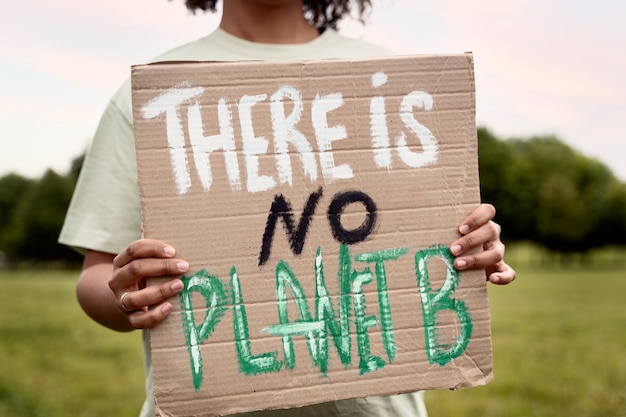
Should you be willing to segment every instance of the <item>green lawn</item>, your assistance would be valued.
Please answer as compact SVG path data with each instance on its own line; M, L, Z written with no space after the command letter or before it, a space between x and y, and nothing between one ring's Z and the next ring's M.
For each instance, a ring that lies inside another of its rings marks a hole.
M495 381L485 387L453 391L428 392L426 397L430 416L558 417L625 416L626 409L626 270L611 263L612 267L587 269L576 266L562 267L533 265L532 258L524 258L518 267L519 279L509 287L490 286L489 292L492 311ZM137 416L143 398L143 359L139 334L119 334L100 327L84 316L74 298L75 272L0 272L0 417L47 416Z
M140 333L126 334L113 332L97 325L86 317L78 305L74 295L74 288L77 272L0 272L0 417L15 417L44 416L49 417L68 416L137 417L143 400L143 357Z

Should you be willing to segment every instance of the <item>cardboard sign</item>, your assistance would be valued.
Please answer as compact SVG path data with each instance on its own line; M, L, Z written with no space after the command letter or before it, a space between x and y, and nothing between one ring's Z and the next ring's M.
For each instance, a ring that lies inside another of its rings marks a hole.
M447 246L458 237L457 226L479 203L473 62L470 54L451 56L415 56L356 61L209 63L162 63L132 68L134 125L145 236L171 243L190 264L183 293L171 300L175 311L151 333L156 408L161 415L222 415L262 409L290 408L341 399L412 392L423 389L469 387L490 382L492 366L490 324L484 271L457 272Z

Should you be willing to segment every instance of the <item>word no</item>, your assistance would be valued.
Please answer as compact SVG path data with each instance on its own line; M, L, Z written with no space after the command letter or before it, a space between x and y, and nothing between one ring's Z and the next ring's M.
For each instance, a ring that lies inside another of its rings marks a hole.
M315 279L315 304L312 312L302 286L289 265L281 259L277 262L275 271L278 323L261 330L280 339L278 350L256 354L252 352L246 307L236 267L231 268L229 286L225 285L219 278L201 270L193 275L183 277L184 288L179 297L182 308L183 327L189 352L193 382L196 392L201 388L204 373L201 345L206 342L229 310L233 316L233 338L240 372L246 375L255 375L279 371L283 368L294 369L296 360L293 337L304 337L312 364L325 376L328 369L330 338L341 362L346 367L352 365L352 330L354 326L360 374L377 371L395 359L396 349L392 312L387 290L387 265L408 253L406 248L390 249L351 256L347 245L341 244L339 252L339 266L337 275L339 292L334 301L327 291L322 253L319 246L313 266ZM443 366L466 351L472 332L472 321L465 303L452 297L459 282L459 273L453 267L454 258L445 245L437 245L415 253L415 273L422 306L426 353L429 363ZM460 331L456 339L452 344L439 341L437 315L443 311L452 311L458 318ZM432 291L428 273L428 262L433 257L443 261L446 267L445 282L438 291ZM364 287L375 282L379 316L368 315ZM368 330L377 325L381 326L384 356L372 353ZM199 293L206 302L205 317L199 325L195 322L192 294ZM289 317L288 308L289 293L297 308L298 317ZM354 267L354 263L364 265L359 269ZM279 361L279 351L283 353Z
M233 191L242 190L242 175L237 152L242 152L246 169L245 188L251 193L266 191L285 184L292 186L292 169L289 148L294 148L300 158L304 174L312 183L316 182L320 171L326 185L336 180L354 178L353 168L347 163L336 165L333 153L333 143L348 138L346 127L341 124L329 126L328 119L329 113L340 109L345 103L341 92L315 96L312 100L304 100L300 91L291 85L280 85L273 94L243 95L234 104L222 96L216 103L202 107L197 99L205 92L205 87L192 87L186 82L170 88L141 108L143 118L150 119L165 115L167 142L177 193L182 196L190 189L192 180L185 143L190 143L197 176L206 193L210 190L214 177L210 160L211 154L222 155L225 161L226 175ZM413 91L404 96L398 110L399 119L407 130L420 140L421 152L409 149L407 134L403 131L397 133L393 145L390 137L384 96L378 95L371 97L369 107L371 143L376 168L392 170L392 147L402 162L410 168L419 168L437 161L438 155L437 141L432 132L414 117L414 110L432 111L434 98L424 91ZM270 139L255 134L252 115L254 106L269 101L269 112L267 117L272 129L273 152L269 150ZM276 171L274 175L264 175L259 172L260 157L274 154ZM308 138L298 126L305 108L310 103L312 138ZM387 76L383 71L372 75L372 88L379 88L387 84ZM240 126L237 133L233 123L232 107L236 107ZM188 139L184 136L184 113L186 117ZM205 124L216 133L205 135ZM210 109L216 109L215 113L209 113ZM213 119L206 120L207 114Z
M345 191L335 194L328 208L327 217L333 236L338 242L346 244L353 244L364 241L373 230L377 219L377 206L371 197L360 191ZM262 241L262 245L259 257L259 266L264 264L269 260L277 220L282 220L292 251L296 255L301 254L314 212L324 191L320 186L317 191L310 194L297 226L295 226L291 204L282 194L276 195L270 209ZM360 226L352 230L345 229L341 223L341 217L345 208L352 203L361 203L366 210L366 217Z

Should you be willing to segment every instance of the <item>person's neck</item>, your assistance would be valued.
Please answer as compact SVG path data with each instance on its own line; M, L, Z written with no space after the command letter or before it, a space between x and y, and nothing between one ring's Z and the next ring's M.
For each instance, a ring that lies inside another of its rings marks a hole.
M319 36L318 30L309 24L302 14L302 2L288 2L284 5L266 6L250 0L229 0L223 2L223 11L220 28L232 35L251 42L276 44L296 44L309 42Z

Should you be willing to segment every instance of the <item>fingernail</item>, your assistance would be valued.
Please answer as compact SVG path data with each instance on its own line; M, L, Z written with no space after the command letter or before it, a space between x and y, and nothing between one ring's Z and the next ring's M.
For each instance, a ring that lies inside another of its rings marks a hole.
M465 234L469 232L470 228L469 225L465 224L464 224L460 226L459 230L461 234Z
M183 289L183 285L182 281L178 280L173 281L170 288L175 291L179 291Z
M459 253L462 249L461 245L453 245L451 248L451 252L455 255Z
M468 263L464 260L457 260L456 263L456 267L459 268L464 268L467 264Z
M175 254L175 250L173 247L169 246L165 246L163 249L163 253L167 256L172 256Z
M165 303L161 308L161 312L166 315L170 313L172 309L172 305L169 303Z
M188 270L189 266L189 264L185 261L178 261L176 265L177 269L181 272L184 272Z
M495 284L499 283L500 281L500 277L498 276L492 276L491 278L491 282Z

